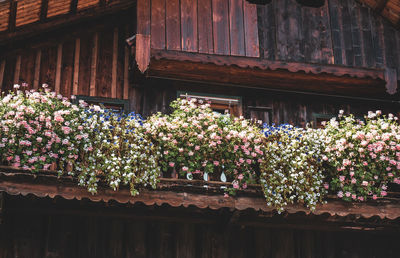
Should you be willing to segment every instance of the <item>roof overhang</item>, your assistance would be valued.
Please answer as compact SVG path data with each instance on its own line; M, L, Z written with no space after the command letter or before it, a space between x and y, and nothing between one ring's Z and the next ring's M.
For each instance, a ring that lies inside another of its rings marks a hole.
M158 50L152 49L150 53L150 63L146 75L151 77L214 83L281 90L304 91L339 95L360 96L390 99L395 96L387 93L395 94L397 90L397 74L391 70L354 68L340 66L263 60L258 58L211 55L206 54Z

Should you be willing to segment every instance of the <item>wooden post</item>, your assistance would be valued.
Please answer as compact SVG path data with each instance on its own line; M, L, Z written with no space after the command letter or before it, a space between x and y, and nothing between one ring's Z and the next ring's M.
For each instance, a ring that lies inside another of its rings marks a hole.
M55 86L55 91L56 93L60 93L61 77L62 59L62 55L63 45L61 44L59 44L57 50L57 60L56 69Z
M80 38L76 38L75 43L75 48L74 63L73 82L73 87L72 94L74 95L78 95L78 90L79 76L80 58Z
M111 93L111 97L113 98L117 98L117 76L118 58L118 28L114 28L113 47L112 69L112 78Z
M9 21L8 26L8 30L11 32L15 30L16 22L17 4L19 3L15 0L11 0L10 7Z
M48 11L48 0L42 0L41 4L40 15L40 21L42 22L46 20Z
M21 66L21 55L18 55L16 61L14 75L14 81L13 79L14 84L18 84L19 83L19 79Z
M95 96L96 94L96 79L97 65L98 39L98 34L97 31L94 35L93 41L92 54L91 65L90 84L90 96Z
M2 60L0 64L0 89L4 88L3 87L3 84L4 74L6 61L4 60Z
M35 66L34 75L34 80L33 87L34 89L38 89L39 87L40 72L41 62L41 49L38 49L37 53L36 54Z

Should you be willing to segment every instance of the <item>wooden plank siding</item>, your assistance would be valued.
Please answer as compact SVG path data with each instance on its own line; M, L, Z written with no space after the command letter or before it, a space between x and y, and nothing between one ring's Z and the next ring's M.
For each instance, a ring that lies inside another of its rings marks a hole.
M2 53L0 60L0 85L3 92L12 89L14 83L27 83L30 88L39 89L44 82L53 90L67 97L74 95L90 95L103 97L118 98L129 95L129 50L125 45L125 39L134 34L134 24L127 25L126 20L131 17L125 16L118 19L113 18L113 23L105 20L88 28L72 27L73 34L60 35L50 39L45 36L31 44Z
M151 34L151 48L156 49L174 50L188 52L211 54L259 57L259 46L257 20L257 9L255 5L249 3L245 0L167 0L138 0L137 18L138 17L137 33L147 35Z
M295 0L273 0L267 5L255 5L243 0L170 0L167 5L165 0L138 0L138 33L148 34L151 26L151 49L170 50L208 54L254 57L277 61L289 61L320 64L332 64L353 67L378 68L395 68L400 75L400 54L398 32L395 26L374 13L370 7L353 0L327 0L324 5L318 8L308 7L301 5ZM144 6L151 11L142 12L139 6Z
M156 207L145 207L141 206L123 207L115 205L103 206L82 201L70 200L44 201L36 198L7 196L6 212L0 233L0 257L101 257L137 257L141 258L150 257L170 258L177 257L225 258L266 257L310 257L394 258L398 256L397 232L344 231L298 228L290 228L295 222L311 225L322 219L317 216L307 220L301 215L294 216L278 215L273 218L265 217L255 225L247 222L258 215L250 212L238 214L224 210L210 211L191 208Z

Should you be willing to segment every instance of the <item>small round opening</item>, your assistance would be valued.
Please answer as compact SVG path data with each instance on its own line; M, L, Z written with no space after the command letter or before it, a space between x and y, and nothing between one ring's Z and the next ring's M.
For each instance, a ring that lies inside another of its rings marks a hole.
M325 4L325 0L295 0L300 4L308 7L312 7L317 8L323 6Z

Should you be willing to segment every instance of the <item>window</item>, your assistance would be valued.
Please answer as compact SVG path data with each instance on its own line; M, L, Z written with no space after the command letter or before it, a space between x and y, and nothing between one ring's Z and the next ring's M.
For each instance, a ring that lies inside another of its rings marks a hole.
M268 125L271 125L272 123L272 113L273 109L272 107L262 106L248 106L249 114L251 119L254 120L258 121L260 120L264 123Z
M336 117L335 115L331 114L325 114L317 113L313 113L312 116L313 116L312 127L315 128L322 128L323 126L323 122L326 122L330 120L331 118Z
M182 92L178 92L178 97L181 98L194 98L203 100L210 103L210 106L213 111L224 114L231 114L235 116L241 116L242 114L242 102L241 97L233 96L229 96L217 95L197 93Z
M127 113L130 111L129 106L129 101L127 100L111 98L99 97L85 96L81 95L77 95L76 98L76 103L78 103L80 99L81 100L82 100L89 104L99 105L103 106L108 109L112 110L119 113L120 112Z

